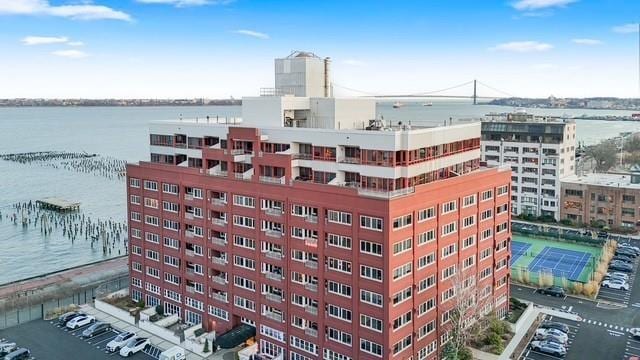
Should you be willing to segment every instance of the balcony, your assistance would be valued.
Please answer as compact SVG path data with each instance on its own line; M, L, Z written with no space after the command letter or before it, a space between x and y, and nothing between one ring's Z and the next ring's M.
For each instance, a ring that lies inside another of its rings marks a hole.
M313 292L317 292L318 286L316 283L308 283L304 284L304 286L305 289Z
M316 337L316 339L318 335L318 331L317 329L309 328L305 328L304 333L305 331L305 334L312 337Z
M304 241L305 245L308 246L313 247L317 247L318 241L317 239L313 238L305 238Z
M219 218L214 218L216 217L212 218L212 224L220 226L224 226L223 227L227 225L227 221L225 219Z
M223 177L228 177L228 171L224 170L220 170L219 166L217 166L213 168L208 170L207 173L212 176Z
M227 282L226 278L218 275L214 276L211 276L211 280L216 283L223 285L226 285L227 283Z
M215 264L221 265L225 265L229 262L228 261L227 259L223 257L219 257L213 256L212 258L211 256L211 261Z
M189 238L193 238L195 235L193 231L189 230L185 230L185 237Z
M195 199L194 198L193 195L189 194L185 194L184 196L184 200L190 201Z
M225 294L216 293L212 293L211 295L210 293L210 297L214 299L224 303L228 303L227 295Z
M370 189L358 187L357 190L359 195L367 197L381 198L385 199L389 199L410 194L415 193L415 187L409 187L395 190L387 191L381 191Z
M239 172L234 173L234 175L235 179L249 181L251 180L254 173L254 169L253 168L241 173Z
M318 216L316 215L309 215L305 216L305 221L309 223L317 223L318 221Z
M284 214L284 210L276 208L268 208L263 211L268 215L280 217Z
M361 162L360 158L358 157L346 157L346 156L339 160L340 163L353 164L360 164Z
M265 277L268 279L276 281L281 281L283 280L283 276L280 274L273 272L265 272Z
M266 229L265 231L265 235L269 237L276 238L282 238L283 235L281 231L279 230L270 229Z
M227 244L227 240L222 238L215 237L211 237L211 242L216 245L222 246L226 246Z
M185 219L192 220L194 219L194 217L193 213L186 212L184 215Z
M314 260L306 260L304 263L305 267L312 269L317 269L318 267L318 262Z
M266 251L265 254L265 256L271 259L278 260L282 260L283 256L283 254L279 252L271 251Z
M313 315L317 315L318 311L318 308L315 306L308 305L306 306L305 307L305 312L306 312Z
M265 293L267 294L264 294L267 300L278 303L282 303L282 296L280 295L269 293Z
M283 316L284 315L273 312L267 311L262 314L263 316L268 318L274 321L279 322L284 322L283 320Z
M233 161L236 162L250 162L252 157L253 157L255 152L242 149L233 149L232 151L231 149L231 154L233 157Z
M226 206L227 204L227 203L226 199L218 198L212 198L211 201L212 204L218 206Z
M313 155L312 154L302 153L295 153L297 154L292 154L292 159L295 160L311 160L313 159Z
M264 176L260 176L259 179L260 182L271 184L285 185L286 184L285 177L276 177Z
M195 252L192 250L186 249L185 252L186 255L190 257L195 257Z
M193 293L191 294L195 293L195 288L194 286L186 285L186 291L189 293Z

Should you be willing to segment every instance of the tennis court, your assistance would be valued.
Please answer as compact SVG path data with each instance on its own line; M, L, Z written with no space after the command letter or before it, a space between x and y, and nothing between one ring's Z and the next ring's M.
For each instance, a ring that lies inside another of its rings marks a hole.
M512 243L512 253L511 264L513 277L520 276L523 271L528 272L530 276L536 278L541 274L553 274L555 281L559 282L563 279L572 281L587 282L591 279L603 248L582 245L573 243L550 240L528 236L514 235Z

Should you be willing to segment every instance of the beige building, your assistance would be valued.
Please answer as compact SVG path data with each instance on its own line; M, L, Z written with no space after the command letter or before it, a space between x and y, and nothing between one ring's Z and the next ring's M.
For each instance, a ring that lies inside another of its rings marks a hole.
M568 220L577 225L586 224L606 226L612 229L623 229L636 231L640 230L640 167L635 166L630 174L589 174L581 176L571 176L561 180L561 219Z

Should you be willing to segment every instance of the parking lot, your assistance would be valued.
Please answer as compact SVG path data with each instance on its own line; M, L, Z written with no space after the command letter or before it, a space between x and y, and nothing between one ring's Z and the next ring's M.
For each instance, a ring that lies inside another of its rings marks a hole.
M89 325L73 330L69 330L58 325L56 321L36 320L0 331L0 339L15 342L18 346L29 349L34 359L66 360L71 359L114 359L121 358L118 353L108 353L105 349L106 345L121 332L117 328L90 339L81 338L82 331ZM129 359L158 359L161 350L152 345L143 351L129 357Z
M569 359L573 358L578 359L586 359L583 357L573 357L571 356L574 345L575 339L581 327L581 323L565 319L554 318L548 315L544 321L550 321L559 322L565 324L569 327L568 339L566 347L567 351L567 355L565 358ZM523 360L541 360L560 359L563 357L558 357L544 353L536 351L532 349L528 348L524 353L520 359Z
M634 289L636 280L636 273L638 269L638 258L636 258L633 263L633 271L629 275L629 282L628 280L629 288L628 292L625 290L608 288L601 286L596 300L602 301L606 301L625 305L629 305L632 293Z

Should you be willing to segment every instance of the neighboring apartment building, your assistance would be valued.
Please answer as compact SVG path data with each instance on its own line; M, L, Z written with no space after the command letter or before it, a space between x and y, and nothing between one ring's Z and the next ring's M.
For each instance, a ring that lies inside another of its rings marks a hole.
M512 170L512 211L514 215L527 214L552 217L556 220L560 220L560 183L563 178L575 174L575 166L576 126L574 121L562 120L555 118L539 117L524 113L513 113L498 119L482 121L482 159L490 166L509 165Z
M562 180L561 219L567 219L577 225L584 224L606 226L612 229L623 229L633 231L640 231L640 167L634 166L631 174L589 174L582 176L572 176Z
M127 166L130 242L131 296L152 305L162 305L166 313L178 313L183 320L221 334L243 323L255 326L260 353L270 358L303 359L436 359L447 338L457 285L474 288L477 311L507 314L510 277L510 169L480 167L480 123L428 128L391 127L377 121L365 121L375 117L375 103L371 100L296 97L292 96L267 96L243 99L243 118L240 124L176 121L151 124L151 161Z

